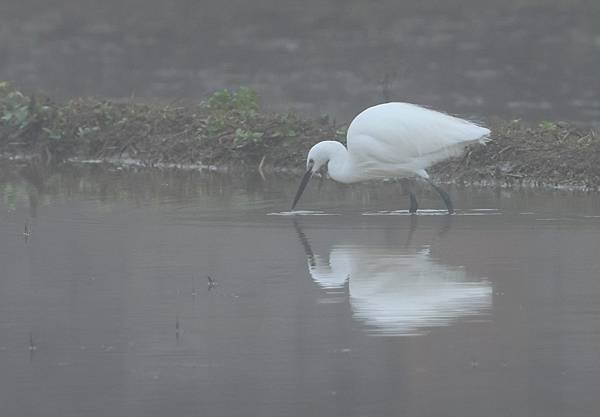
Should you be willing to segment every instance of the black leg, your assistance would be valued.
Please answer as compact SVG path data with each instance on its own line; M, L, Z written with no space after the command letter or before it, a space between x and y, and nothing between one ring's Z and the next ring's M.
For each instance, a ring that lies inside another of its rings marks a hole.
M404 178L400 180L402 187L402 194L408 194L410 199L409 213L414 214L418 211L418 204L414 190L415 179Z
M427 179L427 181L438 193L444 202L448 211L448 214L453 214L455 213L452 202L448 194L443 190L437 186L429 179Z
M416 213L418 209L418 205L415 194L412 190L410 192L409 190L410 204L409 213L413 214L417 214Z

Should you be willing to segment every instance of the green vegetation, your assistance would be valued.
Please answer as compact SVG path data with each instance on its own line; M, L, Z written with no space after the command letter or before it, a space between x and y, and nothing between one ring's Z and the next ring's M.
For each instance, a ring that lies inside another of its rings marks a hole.
M326 116L311 121L294 114L274 114L261 111L256 92L243 86L236 91L218 91L201 103L183 106L117 102L86 98L57 103L45 97L23 94L3 81L0 85L0 152L10 155L30 155L46 162L59 162L72 157L88 159L134 158L150 166L157 163L214 165L256 168L260 163L266 168L300 168L304 166L307 151L316 142L327 139L345 140L347 126L334 126ZM494 140L486 146L474 146L466 152L464 157L441 163L432 169L433 174L447 181L479 182L491 179L510 184L528 182L596 188L600 187L600 136L597 132L562 122L544 121L536 125L529 125L520 121L497 121L490 122Z
M240 87L238 91L233 93L228 90L223 90L215 92L206 102L206 106L210 109L216 112L221 112L236 111L242 113L252 114L258 111L258 98L255 91L247 87Z
M553 122L549 121L542 121L539 125L540 128L544 130L554 130L558 128L557 124Z
M0 83L0 150L5 153L38 155L42 160L61 161L72 157L95 158L133 157L151 165L157 163L186 163L256 165L264 156L269 164L288 166L298 163L312 144L319 140L335 137L335 128L327 123L305 120L293 114L268 114L260 111L256 92L246 87L233 91L224 90L216 92L205 101L196 105L184 106L113 102L91 98L74 99L63 103L56 103L45 97L28 96L16 90L7 83Z
M0 119L2 122L12 126L24 127L26 121L29 116L29 100L20 92L14 89L6 82L0 82L0 97L2 97L2 101L0 103L0 112L1 116Z

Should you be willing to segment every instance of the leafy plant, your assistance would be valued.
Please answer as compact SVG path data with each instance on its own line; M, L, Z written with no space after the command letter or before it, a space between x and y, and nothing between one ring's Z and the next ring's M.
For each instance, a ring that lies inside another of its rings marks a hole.
M222 111L226 111L230 109L232 100L232 94L227 90L222 90L214 93L212 96L208 98L207 102L208 106L211 110Z
M237 92L233 96L233 105L234 109L241 111L258 111L258 99L256 91L250 88L246 87L240 87Z
M253 142L255 143L261 140L265 133L261 132L248 131L241 128L237 128L235 133L234 144L237 145L241 145L245 144L249 142Z
M344 141L346 140L347 128L348 127L341 127L337 129L335 133L336 134L336 138L341 140Z
M226 127L225 118L216 116L212 116L207 119L206 125L198 128L199 133L205 131L208 136L213 136L217 135L223 131Z
M14 126L23 127L26 123L28 119L30 111L29 112L30 100L20 92L14 89L8 82L5 81L0 83L0 120L4 123Z
M93 126L95 127L79 127L77 131L77 135L81 138L85 138L98 132L101 129L97 126Z
M48 138L55 140L59 140L63 138L63 137L62 133L58 132L46 127L42 128L42 129L48 136Z
M274 131L273 134L274 137L290 138L298 136L298 132L293 128L288 126L281 126L281 127Z
M258 99L257 94L253 89L246 87L240 87L237 92L233 92L233 93L226 89L215 92L207 101L207 105L210 110L217 111L226 111L253 112L258 111Z
M559 126L555 123L550 121L542 121L539 125L539 127L545 130L556 130L558 127Z

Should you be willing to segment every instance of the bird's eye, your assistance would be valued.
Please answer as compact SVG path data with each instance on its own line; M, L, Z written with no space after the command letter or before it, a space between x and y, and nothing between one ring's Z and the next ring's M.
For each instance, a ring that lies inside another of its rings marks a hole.
M314 164L314 160L313 159L309 159L308 162L310 164Z

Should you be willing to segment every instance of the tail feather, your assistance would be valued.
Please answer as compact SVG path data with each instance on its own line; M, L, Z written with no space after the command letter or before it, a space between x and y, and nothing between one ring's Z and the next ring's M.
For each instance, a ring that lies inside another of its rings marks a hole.
M491 131L488 129L484 129L487 131L478 139L479 143L484 145L492 140L491 136L490 138Z

